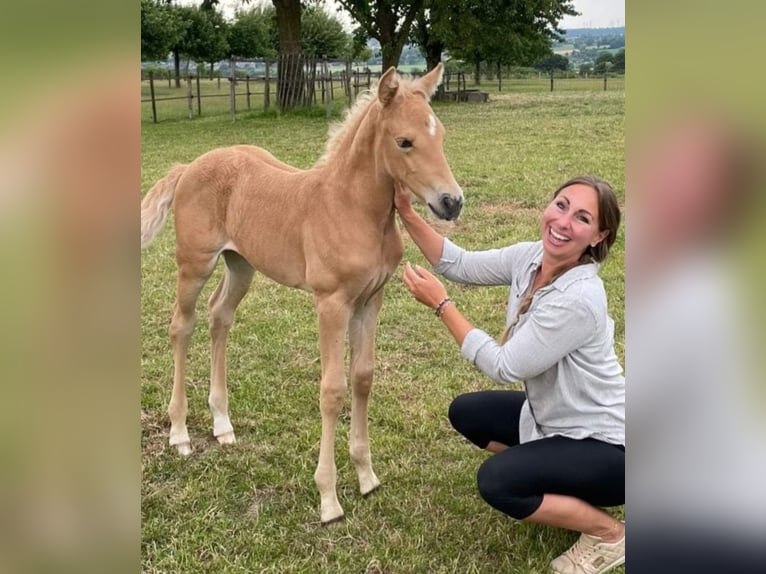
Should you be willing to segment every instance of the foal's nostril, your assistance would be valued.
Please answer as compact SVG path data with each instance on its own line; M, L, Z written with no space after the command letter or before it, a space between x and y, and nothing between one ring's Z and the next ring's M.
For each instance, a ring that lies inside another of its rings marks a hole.
M445 217L446 219L451 220L457 218L461 210L463 203L462 197L456 198L447 194L443 194L440 199L440 201L444 209Z

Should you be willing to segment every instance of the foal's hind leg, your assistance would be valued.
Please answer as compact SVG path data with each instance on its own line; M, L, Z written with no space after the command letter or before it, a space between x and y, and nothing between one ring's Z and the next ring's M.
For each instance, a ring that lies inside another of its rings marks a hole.
M377 317L381 307L383 297L381 291L364 306L357 309L350 322L349 339L351 352L350 365L350 376L352 388L351 422L349 446L350 457L357 471L361 494L366 495L381 485L372 468L369 443L368 426L368 400L373 381L375 336Z
M224 276L209 301L211 342L212 346L211 359L211 383L208 403L213 417L213 434L221 444L230 444L236 441L229 415L226 376L226 345L229 331L234 320L236 308L248 290L254 273L253 269L245 259L233 251L226 251L224 255L226 266Z
M192 452L186 422L188 408L185 387L185 368L189 342L196 322L195 306L201 290L212 272L216 259L206 261L178 264L177 297L169 331L174 360L174 373L173 388L168 410L171 423L169 438L169 444L176 447L180 454L187 455Z

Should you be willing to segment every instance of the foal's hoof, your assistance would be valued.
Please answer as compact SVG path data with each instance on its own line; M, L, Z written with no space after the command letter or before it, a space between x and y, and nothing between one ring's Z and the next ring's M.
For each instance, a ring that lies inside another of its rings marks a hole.
M326 520L322 519L321 524L323 526L327 526L338 523L343 522L345 519L345 514L341 514L338 516Z
M380 481L376 481L371 487L366 487L365 489L361 489L361 493L362 497L366 497L378 490L381 485Z
M233 431L231 431L222 434L216 437L220 445L227 445L234 444L236 441L235 435Z
M185 443L180 443L175 446L178 453L183 456L187 456L191 455L192 451L191 447L189 442L183 442Z
M359 478L359 482L360 492L363 497L367 496L379 488L381 484L374 472L367 473L362 473Z

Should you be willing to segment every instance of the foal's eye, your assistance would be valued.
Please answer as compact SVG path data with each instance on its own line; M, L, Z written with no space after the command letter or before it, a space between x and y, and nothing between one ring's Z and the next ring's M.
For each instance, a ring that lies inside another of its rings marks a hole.
M413 144L411 140L404 138L397 140L397 144L400 149L409 149L413 147Z

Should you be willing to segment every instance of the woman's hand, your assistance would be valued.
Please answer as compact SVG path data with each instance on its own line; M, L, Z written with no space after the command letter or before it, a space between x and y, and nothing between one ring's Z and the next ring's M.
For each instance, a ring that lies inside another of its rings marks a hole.
M412 207L412 195L409 189L407 189L401 182L394 182L394 205L401 217L405 217L415 213Z
M413 268L408 261L405 265L402 278L405 285L412 295L421 303L435 309L447 296L446 290L442 283L432 274L422 267L417 265Z

